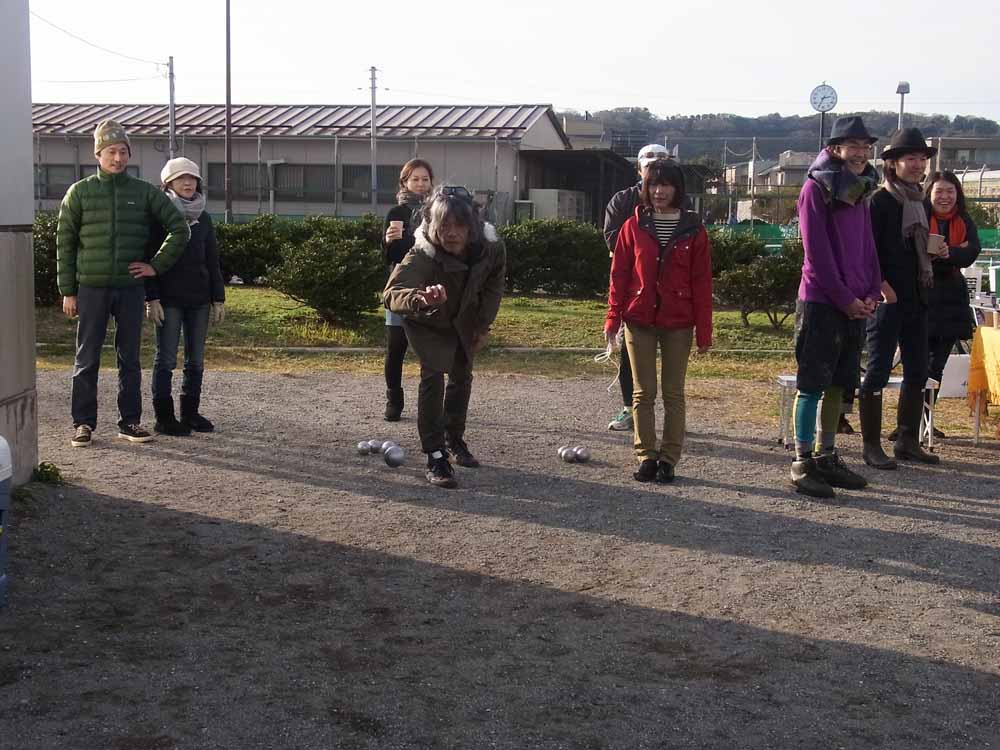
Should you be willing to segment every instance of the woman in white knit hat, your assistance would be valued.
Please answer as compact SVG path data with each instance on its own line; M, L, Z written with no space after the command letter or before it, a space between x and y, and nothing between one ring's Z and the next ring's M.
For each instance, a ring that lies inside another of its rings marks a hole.
M156 324L156 347L152 383L153 404L156 417L155 431L169 435L188 435L191 431L212 432L214 425L199 412L202 392L205 346L209 323L220 324L224 316L225 289L220 266L216 235L211 218L205 209L206 200L198 165L187 158L179 157L169 160L161 171L162 188L190 225L191 237L182 256L168 272L146 279L147 316ZM184 365L180 401L180 421L176 418L171 389L172 375L177 363L177 353L182 331L184 336Z

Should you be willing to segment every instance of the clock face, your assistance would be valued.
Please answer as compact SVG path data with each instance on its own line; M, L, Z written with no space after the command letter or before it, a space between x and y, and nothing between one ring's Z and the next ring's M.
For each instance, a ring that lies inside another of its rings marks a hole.
M830 85L823 84L815 88L811 93L810 98L810 102L813 108L819 112L827 112L832 110L837 104L837 95L834 89Z

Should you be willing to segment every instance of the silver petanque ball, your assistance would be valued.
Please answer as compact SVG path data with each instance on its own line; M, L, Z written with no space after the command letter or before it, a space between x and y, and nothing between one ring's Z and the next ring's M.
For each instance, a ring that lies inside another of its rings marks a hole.
M369 441L365 440L357 443L357 450L360 455L369 455L370 451Z
M391 440L387 440L381 443L380 453L384 454L390 447L397 446L396 442Z
M573 452L577 461L585 463L591 459L591 452L589 448L581 445L573 448Z
M382 441L377 439L372 439L368 441L369 449L370 453L375 454L381 452Z
M394 468L403 465L405 458L405 452L400 446L393 444L386 449L383 455L386 464Z
M576 456L573 448L568 446L561 449L559 453L560 457L563 461L568 463L572 463L576 461Z

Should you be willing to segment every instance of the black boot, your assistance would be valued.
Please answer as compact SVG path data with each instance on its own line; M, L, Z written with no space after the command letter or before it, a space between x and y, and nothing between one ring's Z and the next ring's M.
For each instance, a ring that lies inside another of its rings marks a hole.
M389 388L386 392L386 404L384 418L385 421L394 422L399 421L404 405L404 392L402 388Z
M837 434L854 434L855 431L850 423L847 419L846 414L842 413L839 418L837 429Z
M881 393L876 394L863 392L858 396L859 410L859 417L863 439L863 455L865 463L874 468L885 470L896 470L897 462L886 455L881 446L882 407L883 401Z
M939 456L924 450L920 443L919 436L924 404L923 388L919 386L914 386L905 382L901 385L898 409L898 436L894 444L893 451L896 458L902 460L912 460L929 464L937 464L940 460Z
M835 498L834 490L820 472L815 460L811 456L793 461L790 473L792 483L797 492L814 497L825 498Z
M153 404L156 421L154 425L154 432L171 436L185 436L190 435L190 428L178 421L175 415L173 398L162 398L160 399L153 399Z
M181 423L196 432L210 432L214 431L214 425L207 419L198 412L200 404L200 396L182 395L180 398Z

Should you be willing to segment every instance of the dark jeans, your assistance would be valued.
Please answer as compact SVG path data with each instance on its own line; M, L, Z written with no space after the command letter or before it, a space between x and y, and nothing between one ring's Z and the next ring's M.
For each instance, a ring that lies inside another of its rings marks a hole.
M77 295L78 325L76 343L76 355L72 378L71 412L74 426L86 425L94 429L97 421L98 401L97 389L101 355L110 317L115 319L115 346L118 368L118 394L119 426L140 423L142 410L140 348L145 305L144 287L140 285L122 288L80 286Z
M418 430L423 451L428 454L446 448L446 435L461 439L464 434L473 378L472 364L466 356L461 344L457 344L452 365L448 372L448 385L444 384L445 373L430 369L421 362L421 378L418 395Z
M862 393L876 393L881 391L888 382L896 349L900 348L904 383L923 389L927 380L928 364L928 332L926 308L911 306L904 307L896 303L879 305L873 318L869 320L867 330L867 342L868 354L867 369L861 389Z
M624 407L631 409L633 405L634 384L632 370L627 347L623 344L620 349L620 360L618 380L621 389Z
M154 359L152 383L152 394L154 399L170 399L172 374L177 364L177 355L181 334L183 329L185 358L183 372L182 395L200 398L203 380L205 347L209 320L210 304L197 307L183 307L164 306L164 320L162 325L156 327L156 351Z
M929 339L929 356L928 377L935 379L940 383L942 379L944 370L952 350L958 339L954 338L941 338L933 337Z
M387 390L398 389L402 387L402 372L403 364L408 345L407 339L403 326L385 325L386 339L386 351L384 365L384 373Z

